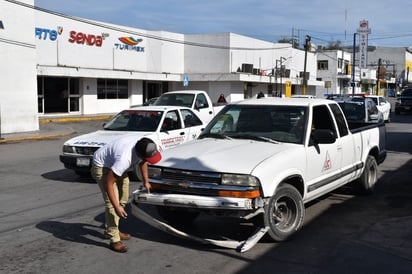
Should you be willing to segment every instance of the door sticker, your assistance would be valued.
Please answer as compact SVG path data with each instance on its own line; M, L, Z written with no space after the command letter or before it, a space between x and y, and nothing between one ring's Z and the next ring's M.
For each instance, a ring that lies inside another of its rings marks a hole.
M325 160L323 165L322 172L329 170L332 166L330 158L328 151L327 150Z

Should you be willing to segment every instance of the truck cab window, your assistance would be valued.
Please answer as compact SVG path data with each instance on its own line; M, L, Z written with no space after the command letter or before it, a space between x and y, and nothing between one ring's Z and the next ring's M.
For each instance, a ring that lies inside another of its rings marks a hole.
M326 105L321 105L323 106L314 106L313 111L312 130L319 129L328 129L333 131L335 135L336 136L337 136L335 127L329 110Z

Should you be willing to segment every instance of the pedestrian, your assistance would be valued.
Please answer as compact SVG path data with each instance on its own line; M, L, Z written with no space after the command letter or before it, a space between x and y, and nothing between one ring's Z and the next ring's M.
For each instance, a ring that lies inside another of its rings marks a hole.
M259 98L257 99L265 97L264 93L261 91L257 94L257 98Z
M145 137L136 140L136 136L127 136L116 140L100 148L94 153L91 172L92 176L97 182L102 193L105 204L105 236L110 238L110 248L117 252L125 252L129 249L122 241L130 239L132 235L119 231L119 224L120 218L127 219L127 213L125 207L128 201L129 193L129 179L127 173L129 169L137 164L139 167L142 177L143 186L150 192L151 187L148 178L148 163L155 164L161 159L161 155L154 141Z
M218 99L217 103L227 103L225 98L223 94L220 94L219 98Z

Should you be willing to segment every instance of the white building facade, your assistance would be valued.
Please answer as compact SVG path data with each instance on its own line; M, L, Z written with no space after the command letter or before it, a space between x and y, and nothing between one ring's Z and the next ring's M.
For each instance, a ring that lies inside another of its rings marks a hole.
M163 31L151 31L115 25L57 14L33 8L33 1L20 1L13 3L1 1L0 9L5 12L0 19L5 27L0 30L0 55L1 59L0 70L3 79L0 94L1 133L8 133L38 130L38 118L50 115L66 116L115 113L131 106L141 104L148 99L172 90L191 89L201 89L208 92L212 100L216 100L222 92L230 102L254 96L261 91L269 96L280 95L302 94L302 76L304 68L305 52L288 44L273 43L231 33L198 35L188 35ZM307 56L306 72L309 76L307 87L307 94L315 94L316 86L323 85L317 78L317 55L308 51Z

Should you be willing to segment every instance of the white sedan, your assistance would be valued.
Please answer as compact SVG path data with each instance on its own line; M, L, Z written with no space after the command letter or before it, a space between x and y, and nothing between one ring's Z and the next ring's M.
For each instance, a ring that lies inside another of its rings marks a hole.
M88 174L90 170L92 157L95 151L102 146L120 137L128 135L132 135L136 136L136 140L144 136L151 138L159 145L162 150L196 139L204 129L205 125L195 113L190 108L170 106L141 106L127 109L120 112L104 125L103 129L93 132L75 137L65 142L63 146L63 152L60 156L60 160L66 168L74 170L77 174Z
M390 102L387 101L383 96L373 95L369 95L366 97L373 99L379 111L382 112L383 116L385 122L390 122L391 106Z

